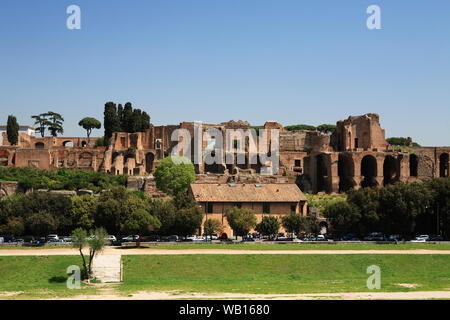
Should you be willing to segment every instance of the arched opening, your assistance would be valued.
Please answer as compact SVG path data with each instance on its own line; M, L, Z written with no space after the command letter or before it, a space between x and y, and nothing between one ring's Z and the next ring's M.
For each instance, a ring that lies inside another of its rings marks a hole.
M316 169L317 177L316 175L317 181L316 179L317 185L317 192L319 192L323 191L327 192L329 191L327 186L328 178L329 177L326 162L325 156L326 155L322 154L316 157Z
M45 143L39 142L35 144L35 148L38 149L44 149L45 145L43 144Z
M87 146L87 142L83 140L81 143L82 148L85 148Z
M449 154L447 153L442 153L439 159L440 165L440 177L449 177Z
M361 166L361 174L364 178L360 185L363 187L373 187L378 185L377 180L376 182L377 172L377 162L375 158L375 157L368 155L362 159Z
M63 142L63 146L65 147L72 148L74 147L73 141L69 141L71 140Z
M418 175L418 159L417 155L411 154L410 157L409 162L410 172L410 176L413 177L417 177Z
M383 183L385 186L396 182L399 181L400 172L400 168L398 159L397 159L392 156L386 156L383 166L383 174L384 178Z
M146 171L147 173L151 173L153 171L153 167L154 159L155 157L153 153L147 153L146 156Z
M339 186L339 192L345 192L355 187L354 176L354 164L353 160L350 155L344 154L339 154L338 163Z

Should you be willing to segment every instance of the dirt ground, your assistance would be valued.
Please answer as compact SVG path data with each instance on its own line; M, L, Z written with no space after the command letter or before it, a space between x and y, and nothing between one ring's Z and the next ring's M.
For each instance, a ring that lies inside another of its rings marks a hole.
M450 250L428 250L424 249L408 250L265 250L261 251L253 250L238 250L216 249L181 249L181 250L127 249L113 248L109 247L104 250L102 254L109 255L190 255L207 254L244 255L258 254L281 255L292 255L331 254L335 255L340 254L419 254L442 254L446 255L450 254ZM0 256L43 256L66 255L79 255L78 250L69 248L62 248L60 249L8 249L0 250Z
M109 290L105 290L104 294L93 296L79 296L70 299L73 300L162 300L185 299L192 299L199 300L204 299L227 300L238 300L242 299L249 300L388 300L441 299L450 299L450 291L400 292L361 292L339 293L296 294L246 294L224 293L211 294L193 293L163 292L138 292L134 294L126 296L120 296Z

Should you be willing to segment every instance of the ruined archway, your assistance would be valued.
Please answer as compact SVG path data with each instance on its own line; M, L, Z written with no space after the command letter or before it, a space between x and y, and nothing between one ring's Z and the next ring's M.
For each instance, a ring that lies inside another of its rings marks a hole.
M449 155L448 153L444 153L440 155L439 160L440 173L440 177L449 177Z
M347 154L339 154L338 163L339 186L339 192L345 192L355 187L354 174L354 164L353 160L351 156Z
M39 142L35 144L35 148L38 149L44 149L45 147L44 143L40 142Z
M414 154L411 154L409 160L410 176L413 177L417 177L418 175L418 156Z
M377 172L377 163L376 158L370 155L366 155L362 160L361 165L361 176L363 176L364 177L361 183L362 188L363 187L373 187L378 185L377 180L376 182Z
M398 159L390 155L386 156L386 157L384 161L383 168L383 176L384 178L383 183L385 186L396 182L399 181L400 173L400 167Z
M327 162L324 154L321 154L316 157L316 180L317 192L326 191L324 192L329 192L328 183L328 178L329 176L327 166Z

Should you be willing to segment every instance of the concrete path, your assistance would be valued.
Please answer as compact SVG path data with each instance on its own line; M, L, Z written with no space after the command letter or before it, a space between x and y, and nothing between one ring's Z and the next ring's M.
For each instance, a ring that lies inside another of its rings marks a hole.
M119 255L107 255L101 254L103 255L98 255L94 258L93 265L93 277L102 282L121 282L122 269L121 256Z
M434 254L437 255L450 255L450 250L429 250L423 249L401 250L258 250L213 249L175 249L171 250L163 249L148 249L144 248L140 249L129 248L129 249L112 248L108 247L103 252L104 255L113 255L117 256L126 255L195 255L203 254L207 255L211 254L232 255L294 255L323 255L373 254L389 254L424 255ZM67 255L79 255L78 251L74 249L63 248L59 249L0 249L0 256L44 256Z

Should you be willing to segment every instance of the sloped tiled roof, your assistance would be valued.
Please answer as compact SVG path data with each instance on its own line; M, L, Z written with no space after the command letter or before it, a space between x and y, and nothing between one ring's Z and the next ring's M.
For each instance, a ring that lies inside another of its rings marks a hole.
M293 184L190 184L191 191L194 197L197 202L293 202L306 201L306 198L297 185Z

